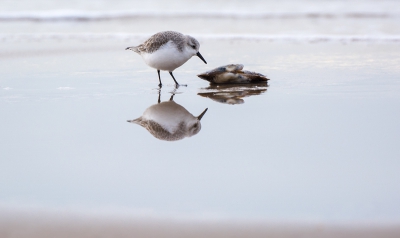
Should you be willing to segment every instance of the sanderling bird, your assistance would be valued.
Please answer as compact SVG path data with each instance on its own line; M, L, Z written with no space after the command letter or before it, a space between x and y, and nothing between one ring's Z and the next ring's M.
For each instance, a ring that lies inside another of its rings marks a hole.
M142 44L132 47L127 47L126 50L131 50L141 55L147 65L153 68L157 69L159 80L159 86L162 86L160 75L160 70L167 71L169 72L175 82L176 86L180 85L173 76L172 71L181 66L193 56L196 55L205 63L207 63L200 53L199 50L200 44L196 39L188 35L184 35L178 32L170 31L165 31L157 33L149 38Z
M145 128L155 137L161 140L172 141L180 140L186 137L190 137L197 134L201 129L201 125L200 121L208 109L206 108L198 117L194 116L189 112L182 106L178 104L173 101L173 94L169 101L161 102L159 97L158 103L151 106L145 110L142 116L136 119L132 120L128 120L128 122L137 124Z

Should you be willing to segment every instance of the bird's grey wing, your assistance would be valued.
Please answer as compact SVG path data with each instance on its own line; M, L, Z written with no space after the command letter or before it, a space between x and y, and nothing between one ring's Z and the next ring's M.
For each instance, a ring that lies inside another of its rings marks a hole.
M152 36L142 44L138 46L140 51L142 52L151 53L157 50L166 43L171 40L175 42L180 42L183 37L184 36L180 33L171 31L164 31L166 32L161 32L157 33ZM178 44L177 47L179 48L181 44Z

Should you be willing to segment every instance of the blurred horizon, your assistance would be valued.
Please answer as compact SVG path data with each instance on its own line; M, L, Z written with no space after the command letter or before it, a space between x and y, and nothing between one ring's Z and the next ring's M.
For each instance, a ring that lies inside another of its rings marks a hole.
M301 41L318 40L340 40L344 41L348 38L360 41L400 41L400 12L397 1L386 0L382 1L375 0L327 1L305 0L299 1L289 0L283 1L261 0L239 1L184 1L180 0L164 1L131 1L125 0L113 1L109 0L95 1L68 1L64 0L52 1L47 0L25 1L7 1L3 0L0 12L0 40L31 40L37 37L66 39L71 38L84 39L107 37L125 39L134 36L148 36L156 32L167 30L173 30L206 38L215 36L236 38L241 37L256 40L270 39L275 40L296 39Z

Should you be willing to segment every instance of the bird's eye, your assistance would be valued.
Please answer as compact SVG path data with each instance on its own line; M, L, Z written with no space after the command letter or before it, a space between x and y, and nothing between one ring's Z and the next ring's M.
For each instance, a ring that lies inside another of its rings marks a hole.
M196 48L195 45L192 45L192 48L195 49Z

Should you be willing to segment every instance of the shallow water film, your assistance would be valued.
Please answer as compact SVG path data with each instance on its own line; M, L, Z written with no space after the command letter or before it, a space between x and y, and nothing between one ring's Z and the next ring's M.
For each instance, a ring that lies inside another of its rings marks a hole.
M15 42L6 44L14 50L2 58L1 124L2 178L2 203L48 206L109 207L149 211L162 214L183 214L254 218L351 220L376 219L398 219L399 177L399 91L399 55L397 44L374 44L354 43L349 45L340 43L304 44L236 41L205 40L202 44L204 55L212 65L223 65L226 60L243 63L247 69L266 74L271 79L267 85L211 85L195 76L209 67L194 57L175 71L176 78L189 86L176 88L172 79L166 72L160 73L165 86L159 89L157 71L146 67L139 56L123 50L127 42L105 41L98 43L55 42L50 40L39 56L29 45L18 49ZM146 110L158 123L153 130L127 121L142 117ZM147 109L165 103L174 103L167 108L171 115ZM157 127L160 132L182 130L173 137L157 136ZM208 108L200 122L197 117Z

